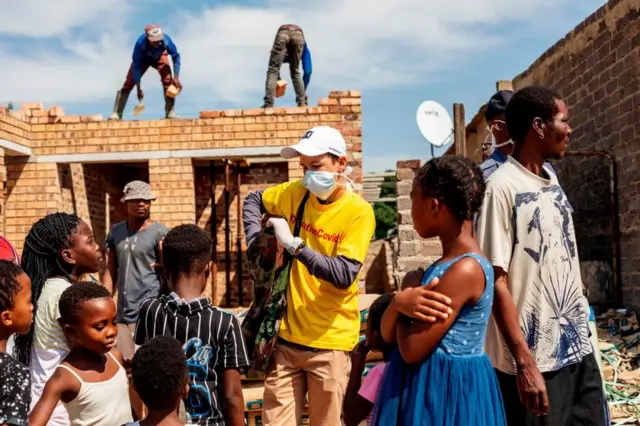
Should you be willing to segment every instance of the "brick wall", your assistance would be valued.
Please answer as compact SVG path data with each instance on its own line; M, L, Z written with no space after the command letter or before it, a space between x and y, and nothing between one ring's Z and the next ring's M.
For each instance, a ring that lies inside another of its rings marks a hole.
M332 91L314 107L213 111L203 111L198 119L138 121L104 121L101 116L67 116L60 107L45 108L41 103L23 104L18 112L0 109L0 139L31 149L33 157L1 155L7 165L6 206L1 212L7 238L21 250L25 236L33 223L45 214L56 211L76 212L91 224L98 241L102 243L110 226L126 217L126 211L120 200L123 186L130 180L139 179L149 181L158 199L152 205L152 218L172 227L182 223L195 223L205 228L210 221L211 205L208 166L210 159L243 158L247 149L276 149L266 156L277 157L278 147L296 143L306 130L316 125L327 125L339 129L347 140L349 154L348 161L354 169L354 179L360 191L362 173L361 104L360 91ZM242 178L240 197L241 201L250 191L301 177L303 173L298 160L266 162L254 161ZM214 298L217 302L224 301L227 289L225 284L223 170L221 164L216 171L216 199L218 255L218 284ZM236 238L238 234L236 209L238 201L234 168L232 167L230 209L231 288L232 304L238 300L236 270ZM244 304L248 305L252 298L245 265L243 269L244 283ZM119 159L110 158L85 160L88 155L115 155Z
M425 240L419 237L413 228L413 221L411 215L411 201L409 196L415 175L421 164L420 160L398 161L396 167L397 191L398 231L398 244L396 264L396 273L399 286L406 272L421 268L425 269L442 255L442 249L438 238Z
M369 247L367 255L363 264L361 273L359 277L359 289L360 293L377 294L381 294L397 290L393 272L393 268L391 246L388 240L378 240L372 241Z
M516 89L533 84L543 85L558 91L569 106L573 130L569 150L604 150L614 156L618 171L619 216L621 236L621 276L623 302L640 308L640 224L638 213L640 209L640 183L637 177L640 164L640 47L640 3L636 0L611 0L589 17L544 54L527 70L512 81ZM609 192L609 173L607 161L603 158L568 157L554 164L558 169L560 180L575 210L574 218L585 283L593 290L592 302L605 301L611 298L612 234L611 230Z

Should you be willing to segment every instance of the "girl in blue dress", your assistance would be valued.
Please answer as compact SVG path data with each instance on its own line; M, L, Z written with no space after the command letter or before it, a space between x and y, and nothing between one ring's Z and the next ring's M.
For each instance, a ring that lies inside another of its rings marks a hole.
M420 287L397 293L384 315L381 329L384 341L397 343L397 348L389 360L374 412L373 424L384 426L396 425L419 426L506 426L503 403L495 372L484 350L485 333L493 302L494 276L491 264L483 255L474 235L473 220L482 203L485 186L481 171L471 160L456 156L444 156L429 161L418 172L413 182L411 194L414 229L423 238L438 237L442 244L443 256L425 271ZM419 303L418 293L426 288L435 290L450 299L450 314L443 320L425 317L426 321L413 320L402 314Z

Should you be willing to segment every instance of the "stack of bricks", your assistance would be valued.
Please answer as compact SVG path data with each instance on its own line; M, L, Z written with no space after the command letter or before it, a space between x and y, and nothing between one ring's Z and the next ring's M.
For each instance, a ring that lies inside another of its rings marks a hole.
M411 203L410 194L414 177L421 164L420 160L397 161L396 169L397 187L398 241L398 250L396 264L396 273L399 286L407 272L421 268L425 269L442 255L441 244L437 238L425 240L418 236L413 227L413 222L411 214Z
M225 238L222 158L238 159L245 157L246 150L262 150L269 153L256 155L277 156L278 148L296 143L310 127L325 125L340 129L347 143L349 165L355 170L352 176L360 192L362 177L361 113L361 96L359 91L333 91L316 106L297 108L277 108L221 111L203 111L198 119L122 121L102 120L101 116L66 116L60 107L45 108L41 103L24 104L17 112L0 108L0 139L31 149L32 157L14 154L3 156L7 168L6 197L0 227L6 226L5 235L20 251L30 226L42 216L55 211L75 211L93 227L99 243L103 241L109 226L122 219L122 207L119 202L125 176L149 181L158 199L152 205L152 218L169 226L185 223L195 223L204 228L209 226L211 214L211 195L208 168L209 158L216 158L216 206L218 270L216 301L225 300L228 289L232 295L232 305L238 298L236 268L236 242L239 235L244 243L244 235L237 225L237 205L249 192L302 177L303 173L298 160L272 159L268 162L253 161L247 174L243 174L240 191L235 188L235 168L231 168L231 191L229 217L232 268L230 290L225 287L224 242ZM244 264L243 271L244 305L250 303L250 286ZM121 160L92 158L91 164L83 162L87 155L116 156ZM133 161L140 172L139 177L123 172ZM194 159L191 153L199 150L211 150L211 154ZM135 161L128 158L134 151Z

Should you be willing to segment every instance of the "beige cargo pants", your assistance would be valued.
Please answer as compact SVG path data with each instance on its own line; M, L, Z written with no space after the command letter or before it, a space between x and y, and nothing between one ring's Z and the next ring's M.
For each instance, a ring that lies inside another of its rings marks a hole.
M350 358L348 352L333 350L313 350L296 345L277 342L266 378L263 405L263 425L268 426L290 426L299 424L305 408L305 397L308 391L308 413L311 426L341 426L342 405L351 369Z

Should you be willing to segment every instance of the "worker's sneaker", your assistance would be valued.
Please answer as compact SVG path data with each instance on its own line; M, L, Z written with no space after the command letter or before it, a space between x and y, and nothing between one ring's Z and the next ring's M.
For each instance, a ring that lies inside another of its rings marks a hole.
M109 120L121 120L121 118L118 114L117 112L113 112L111 116L110 115Z

